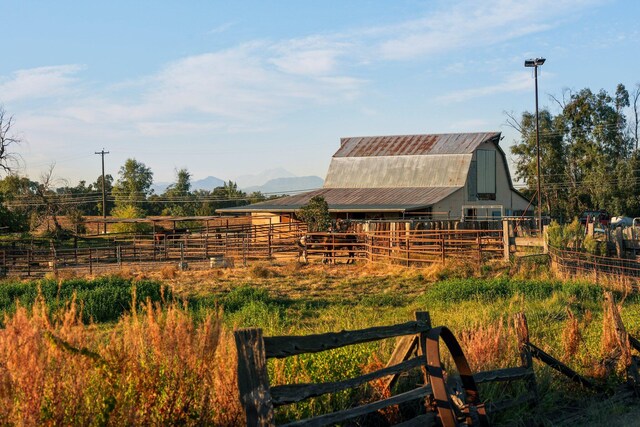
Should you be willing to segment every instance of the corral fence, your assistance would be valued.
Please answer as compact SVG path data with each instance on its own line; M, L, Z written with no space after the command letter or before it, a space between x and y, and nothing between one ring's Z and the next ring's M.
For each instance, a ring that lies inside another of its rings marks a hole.
M488 426L492 416L509 408L527 406L527 413L535 413L540 397L534 366L534 359L582 387L592 390L610 405L630 402L637 398L639 389L638 357L630 353L640 351L640 342L627 333L611 292L605 292L603 301L604 307L603 327L616 340L612 354L618 355L612 361L623 363L628 382L617 387L613 395L602 382L581 375L530 341L526 316L523 312L515 314L513 321L517 336L520 362L518 366L486 371L472 372L462 349L454 335L446 326L432 327L429 312L416 312L414 321L394 325L373 327L365 329L300 336L264 336L261 329L243 329L234 332L238 356L238 374L239 398L245 409L247 426L275 426L277 408L322 396L360 387L373 382L382 383L385 391L380 399L352 405L347 409L328 412L306 419L291 421L286 426L363 425L390 425L390 420L380 422L386 408L397 407L401 419L394 419L395 425L410 426L416 425L455 427L462 425ZM386 366L375 371L329 382L290 384L272 384L268 371L269 360L284 359L304 354L323 352L359 344L384 340L396 337L396 346ZM507 392L502 400L494 401L483 400L477 384L501 382L507 386L515 381L525 383L525 391L513 396ZM584 414L572 409L561 408L546 415L553 425L584 425ZM440 341L445 343L456 370L443 365ZM400 384L403 378L410 380Z
M94 239L89 247L40 247L27 243L0 247L0 272L6 275L37 276L53 271L68 269L86 269L89 273L117 267L138 265L151 267L158 263L175 263L181 268L227 266L246 263L253 260L276 259L295 259L336 263L346 263L361 260L396 263L408 266L417 266L442 262L450 258L465 259L480 264L489 259L503 256L502 230L424 230L399 229L338 233L307 233L304 224L296 223L263 225L239 225L204 229L194 232L162 233Z
M202 228L195 231L175 230L143 235L111 235L85 240L86 247L56 247L51 243L48 248L29 242L14 242L8 245L0 246L0 272L5 275L38 276L50 271L61 269L85 269L91 272L127 265L143 265L152 266L158 263L178 263L180 267L185 267L190 263L225 266L233 262L245 263L249 260L274 258L282 254L289 256L297 255L297 243L302 235L306 234L306 227L303 223L263 224L262 225L240 224Z
M599 256L588 253L549 247L549 255L553 264L558 271L573 275L591 275L595 276L596 280L600 277L609 277L618 280L628 280L632 282L637 282L640 277L640 264L637 260L604 256Z

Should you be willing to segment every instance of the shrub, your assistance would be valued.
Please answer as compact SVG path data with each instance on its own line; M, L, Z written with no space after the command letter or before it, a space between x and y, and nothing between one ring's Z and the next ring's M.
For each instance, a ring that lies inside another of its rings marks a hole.
M361 300L361 304L365 306L374 307L399 307L405 305L407 300L402 294L396 293L386 293L382 294L377 294L364 296Z
M145 223L118 223L113 225L112 230L117 233L143 233L152 231L152 225ZM117 218L128 219L144 218L145 214L143 210L134 206L129 205L127 206L122 206L114 208L111 212L111 215Z
M167 286L155 281L145 280L136 282L116 276L106 276L92 280L76 279L61 281L50 280L22 283L7 283L0 287L0 309L6 312L15 312L17 299L25 307L31 308L40 294L51 312L57 312L64 308L75 298L81 309L82 320L86 322L93 321L100 322L115 321L125 312L130 311L134 293L137 301L143 303L148 299L153 302L162 302L171 300L172 294Z
M227 294L222 298L222 302L225 312L234 312L253 302L269 303L273 301L266 290L262 288L259 288L246 285L234 289Z
M237 394L236 352L231 335L222 325L219 313L211 313L201 322L195 323L188 312L172 306L163 311L148 303L142 309L140 315L128 315L121 318L112 333L106 335L92 326L83 326L74 303L57 321L47 316L48 307L37 305L30 316L23 306L6 319L6 327L0 337L0 364L3 368L0 378L0 419L7 425L210 425L232 426L243 424L244 420Z

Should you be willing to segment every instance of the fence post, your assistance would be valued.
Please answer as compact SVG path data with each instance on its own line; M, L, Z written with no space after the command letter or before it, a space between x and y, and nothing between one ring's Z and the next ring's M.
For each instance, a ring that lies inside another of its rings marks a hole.
M548 233L548 225L544 225L543 228L543 252L544 254L548 254L549 252L549 245L547 231Z
M445 234L441 235L441 261L443 265L445 262L446 253L445 246L445 239L444 235Z
M30 276L31 272L31 249L27 249L27 276Z
M262 331L260 328L234 331L234 336L238 354L238 383L239 393L245 409L247 426L271 426L275 424L273 407L267 371L266 355Z
M424 358L424 363L422 367L424 383L427 384L430 382L429 377L427 370L427 357L426 344L428 332L421 332L418 337L418 354ZM424 321L431 329L431 321L429 312L418 311L414 313L416 321Z
M89 266L90 274L94 273L93 272L92 254L92 248L89 248Z
M269 225L268 238L268 257L271 258L272 256L272 231L273 225L271 224Z
M406 235L406 266L409 267L410 263L410 250L409 246L410 244L409 235Z
M478 246L477 252L478 264L478 268L480 271L482 264L482 241L481 236L479 231L476 238L477 248Z
M615 369L615 365L621 361L626 369L631 365L631 350L629 340L629 336L622 321L619 311L614 299L612 291L605 291L603 301L603 344L604 350L610 352L610 354L606 354L605 358L610 359L611 363L607 364L611 369Z
M248 242L246 238L246 235L243 234L242 238L242 242L243 260L243 266L245 266L246 268L247 262L247 258Z
M57 273L57 256L55 247L52 241L51 244L51 259L52 257L51 265L54 272L55 273Z
M119 267L122 267L122 258L121 247L119 244L116 248L116 251L117 263Z
M184 266L184 243L182 242L180 242L180 269L181 271L185 269Z
M209 232L208 219L206 222L205 241L205 252L204 256L205 260L209 258L208 248Z
M509 222L507 219L503 219L503 225L502 229L503 237L503 253L504 259L505 261L509 261L510 257L510 243L509 226Z
M524 312L517 312L514 317L514 322L515 330L517 335L519 352L521 366L532 371L532 373L527 382L529 390L533 392L537 400L538 394L537 385L535 377L533 373L533 364L531 352L529 346L529 332L527 320Z

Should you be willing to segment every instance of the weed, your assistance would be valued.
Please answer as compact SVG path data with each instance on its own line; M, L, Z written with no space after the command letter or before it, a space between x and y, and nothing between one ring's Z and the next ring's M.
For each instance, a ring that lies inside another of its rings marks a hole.
M226 312L231 313L236 312L248 304L258 302L267 303L272 301L266 289L245 285L235 288L222 298L222 304Z
M160 270L160 274L163 279L174 279L176 276L178 271L176 266L174 265L164 265Z

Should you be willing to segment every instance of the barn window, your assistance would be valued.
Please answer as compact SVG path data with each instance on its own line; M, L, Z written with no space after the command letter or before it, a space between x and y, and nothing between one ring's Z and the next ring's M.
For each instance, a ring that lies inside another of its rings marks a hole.
M479 200L496 200L496 158L495 151L491 150L476 150L476 172L477 196Z

